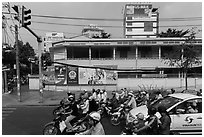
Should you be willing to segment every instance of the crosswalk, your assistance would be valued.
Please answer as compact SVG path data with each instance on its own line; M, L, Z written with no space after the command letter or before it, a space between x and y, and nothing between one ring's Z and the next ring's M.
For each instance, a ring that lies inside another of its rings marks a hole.
M16 110L16 108L14 107L2 107L2 120L3 120Z

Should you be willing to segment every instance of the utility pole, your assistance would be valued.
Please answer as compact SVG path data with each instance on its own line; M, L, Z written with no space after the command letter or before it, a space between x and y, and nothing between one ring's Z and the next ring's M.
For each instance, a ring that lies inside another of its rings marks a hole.
M38 52L39 56L38 54L39 60L39 84L40 98L40 103L44 102L43 101L43 92L42 77L42 66L41 55L42 57L41 49L42 45L41 47L42 43L42 38L40 37L37 38L38 44Z
M20 85L20 75L19 60L19 48L18 33L18 27L19 26L15 25L15 35L16 49L16 68L17 82L17 93L19 102L21 102L21 98Z

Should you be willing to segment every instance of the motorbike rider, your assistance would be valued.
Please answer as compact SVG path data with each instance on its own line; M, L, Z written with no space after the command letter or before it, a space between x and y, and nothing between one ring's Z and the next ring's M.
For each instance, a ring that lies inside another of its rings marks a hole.
M128 98L126 102L124 104L130 107L131 107L131 109L138 107L137 106L134 96L133 91L130 91L128 94Z
M145 126L144 114L143 113L139 113L135 116L137 116L137 119L133 122L134 124L134 126L133 129L134 127L133 131L134 133L134 129L135 130L139 129ZM146 133L141 131L136 134L140 135L144 135Z
M82 111L82 116L86 116L87 112L88 114L89 108L89 101L88 97L84 94L83 98L82 96L82 101L80 105L80 107Z
M103 102L106 103L107 97L107 92L104 91L106 90L100 90L99 95L99 102Z
M79 113L78 114L78 110L77 103L76 103L73 95L69 95L68 99L69 103L69 107L70 111L65 114L69 114L68 115L66 118L65 123L67 127L67 131L68 130L72 129L72 124L71 126L70 121L77 117Z
M158 111L161 115L161 118L158 120L160 121L159 124L159 133L162 135L170 135L170 130L171 118L166 110L166 107L162 105L158 107Z
M144 91L141 91L138 96L137 99L137 106L146 105L147 105L148 100L147 95L148 94Z
M99 113L97 112L93 112L89 114L89 123L91 127L87 131L77 134L80 135L105 135L104 129L100 121L101 117Z
M157 135L158 133L158 129L159 131L158 126L158 121L159 121L156 115L155 115L157 111L156 108L152 107L149 107L148 110L148 114L149 116L146 120L148 123L144 126L142 128L134 130L135 133L140 134L141 132L145 133L149 135Z

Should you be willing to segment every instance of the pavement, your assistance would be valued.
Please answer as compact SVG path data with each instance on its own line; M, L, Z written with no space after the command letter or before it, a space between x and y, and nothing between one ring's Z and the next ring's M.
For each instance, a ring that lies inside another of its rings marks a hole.
M59 102L65 97L67 97L66 91L43 91L43 101L38 90L33 91L28 89L28 86L22 86L21 89L21 94L19 97L16 91L11 92L13 93L8 94L6 93L2 94L2 107L17 106L25 105L28 106L34 106L39 105L44 106L42 105L48 106L52 106L59 105ZM174 89L178 92L183 90L183 88L176 88ZM75 92L76 98L81 93L79 92ZM202 86L201 87L202 89Z
M6 93L2 94L2 107L15 106L28 105L26 106L44 105L59 105L60 100L61 100L68 95L66 93L65 91L43 91L43 101L42 99L40 95L40 94L39 90L30 90L29 91L28 86L22 86L21 89L20 94L21 92L20 96L18 95L16 90L9 94L10 93Z

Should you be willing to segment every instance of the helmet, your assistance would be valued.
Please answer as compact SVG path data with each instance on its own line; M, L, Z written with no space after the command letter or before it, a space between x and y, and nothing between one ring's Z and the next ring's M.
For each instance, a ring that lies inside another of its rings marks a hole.
M128 95L133 96L134 96L133 91L130 91L128 94Z
M145 95L147 93L144 91L142 91L141 94Z
M85 89L82 91L87 92L87 90Z
M72 94L68 96L68 100L73 101L74 100L74 96Z
M102 90L100 90L101 95L104 91Z
M97 112L93 112L89 114L90 117L97 121L100 121L101 117L99 113Z
M143 120L144 118L144 114L142 113L138 113L137 116L137 118Z
M160 105L158 108L158 112L161 113L165 113L166 111L166 107L164 105Z
M152 115L156 114L157 110L155 107L149 107L148 110L148 114L151 115Z

